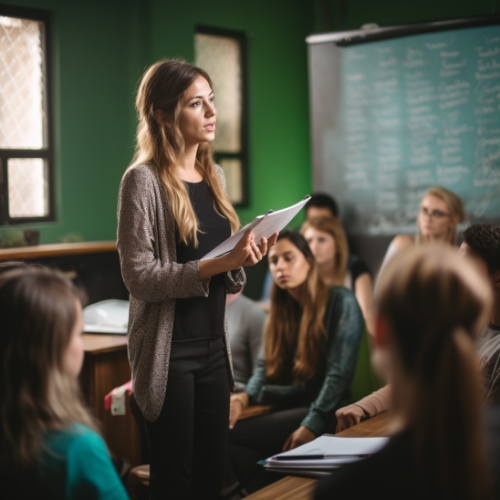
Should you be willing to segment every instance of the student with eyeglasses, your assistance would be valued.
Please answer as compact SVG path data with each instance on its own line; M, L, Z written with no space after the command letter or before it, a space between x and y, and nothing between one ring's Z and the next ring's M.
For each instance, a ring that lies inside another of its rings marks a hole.
M381 268L382 269L393 256L402 250L411 246L425 242L441 242L450 245L456 245L457 235L457 225L464 221L465 215L462 200L453 192L443 187L435 186L428 189L420 203L416 224L417 230L416 235L400 234L395 237L390 244L386 252Z

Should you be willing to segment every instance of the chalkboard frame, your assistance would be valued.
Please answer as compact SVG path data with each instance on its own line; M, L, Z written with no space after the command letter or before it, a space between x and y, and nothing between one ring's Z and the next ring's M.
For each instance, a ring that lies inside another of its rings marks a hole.
M332 33L313 35L306 38L307 44L316 44L332 42L339 46L346 46L414 35L435 32L439 32L474 27L481 27L500 24L500 15L490 15L471 18L463 18L441 21L432 22L390 26L363 30L364 29Z

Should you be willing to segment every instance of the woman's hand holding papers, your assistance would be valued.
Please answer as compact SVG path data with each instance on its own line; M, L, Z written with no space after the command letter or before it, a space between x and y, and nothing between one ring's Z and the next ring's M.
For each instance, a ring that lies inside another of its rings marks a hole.
M261 240L260 245L255 244L254 235L250 228L244 235L231 252L223 256L211 259L199 261L199 278L204 279L218 274L235 270L241 267L251 266L257 264L267 253L268 249L276 243L278 233L274 233L269 239L263 238Z
M315 439L316 437L313 432L312 432L306 427L301 425L298 429L289 436L283 447L283 451L288 451L307 443Z

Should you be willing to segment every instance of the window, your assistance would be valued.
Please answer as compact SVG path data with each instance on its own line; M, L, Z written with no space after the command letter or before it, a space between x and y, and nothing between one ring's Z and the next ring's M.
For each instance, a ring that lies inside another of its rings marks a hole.
M49 55L47 34L49 27L49 20L47 12L0 6L0 224L12 224L39 221L49 221L55 219L53 183L53 153L50 114Z
M199 26L195 38L195 64L207 71L213 82L217 112L217 121L215 139L213 145L216 161L224 170L226 178L228 195L235 206L248 206L248 189L247 172L248 164L247 141L247 126L246 122L247 112L246 81L246 37L244 33Z

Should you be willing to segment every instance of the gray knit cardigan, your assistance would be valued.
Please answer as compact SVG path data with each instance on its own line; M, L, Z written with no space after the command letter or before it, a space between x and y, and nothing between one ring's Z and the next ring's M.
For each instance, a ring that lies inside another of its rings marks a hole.
M142 164L127 171L121 182L118 201L118 220L117 243L123 279L130 293L130 307L128 331L128 353L131 366L134 395L141 410L146 419L154 423L162 409L166 390L173 329L176 298L208 297L210 278L200 280L199 275L199 261L193 261L183 264L176 263L176 223L160 180L152 167ZM226 292L237 293L245 283L245 274L242 268L226 273ZM231 354L227 330L227 321L225 321L225 341L230 371L231 385L234 384ZM225 179L221 166L213 166L225 190Z

